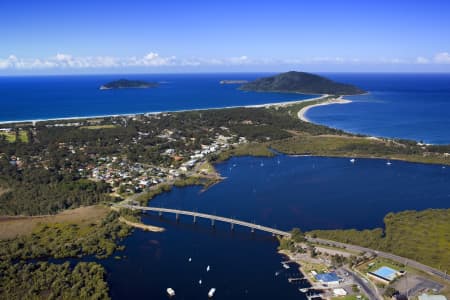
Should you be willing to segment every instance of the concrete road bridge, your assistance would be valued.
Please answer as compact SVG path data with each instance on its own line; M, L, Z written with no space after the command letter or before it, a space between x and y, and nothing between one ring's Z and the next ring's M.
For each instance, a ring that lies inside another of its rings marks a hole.
M231 224L231 229L234 229L234 226L237 225L250 228L252 231L257 230L270 233L275 236L280 236L289 237L292 235L288 232L269 227L253 223L243 221L236 219L230 218L209 214L191 211L182 210L165 208L151 207L132 205L126 204L122 204L117 207L132 209L133 210L149 211L156 212L161 216L164 213L169 213L175 215L177 220L181 215L188 216L192 216L195 223L198 218L208 219L211 221L211 225L214 226L216 221L227 223Z

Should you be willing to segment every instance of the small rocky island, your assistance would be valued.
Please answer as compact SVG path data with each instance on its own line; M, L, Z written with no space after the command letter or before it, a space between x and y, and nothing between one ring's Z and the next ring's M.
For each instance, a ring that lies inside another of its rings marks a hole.
M353 85L336 82L327 78L313 74L304 72L290 71L291 72L282 73L274 76L262 78L256 80L242 85L240 86L240 90L268 92L290 92L308 94L321 94L344 95L356 95L365 93L365 91Z
M148 82L144 81L136 80L118 79L120 80L112 81L110 82L105 84L100 87L101 90L116 89L139 88L153 88L158 86L158 83L152 82Z

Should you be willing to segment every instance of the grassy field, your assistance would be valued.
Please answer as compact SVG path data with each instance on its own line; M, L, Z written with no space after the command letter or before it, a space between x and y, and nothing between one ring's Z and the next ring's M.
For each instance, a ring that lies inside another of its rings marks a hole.
M0 132L0 135L6 137L6 141L10 142L8 143L13 143L17 141L17 138L22 142L24 143L28 143L29 140L27 132L24 130L19 130L18 135L16 138L16 132L12 131L13 132Z
M28 143L29 141L28 135L26 131L22 130L20 130L19 133L19 140L24 143Z
M450 227L450 209L428 209L423 211L407 211L396 213L391 213L386 216L384 220L385 224L385 229L378 229L361 231L355 230L315 230L308 233L310 235L314 235L321 238L359 245L396 254L400 256L407 257L433 267L443 270L450 270Z
M14 143L16 140L16 136L15 132L0 132L0 135L5 137L7 142Z
M218 175L217 171L211 163L207 161L204 162L200 164L202 165L199 165L198 170L203 173L207 174Z
M109 210L108 208L101 206L89 206L65 211L56 215L47 216L25 217L0 217L0 240L5 240L14 238L20 236L31 234L39 225L47 223L57 223L66 222L84 224L89 224L97 221L105 217Z
M298 133L291 138L268 143L270 147L280 152L288 154L308 154L321 156L342 157L373 158L395 159L413 162L443 164L450 165L450 157L436 153L419 153L416 148L393 141L389 140L364 137L348 136L334 136L330 135L326 136L312 136Z
M217 161L224 161L228 159L233 156L245 156L250 155L248 156L267 157L271 157L275 155L272 151L269 150L267 143L251 143L247 144L243 144L229 150L223 152L218 155Z

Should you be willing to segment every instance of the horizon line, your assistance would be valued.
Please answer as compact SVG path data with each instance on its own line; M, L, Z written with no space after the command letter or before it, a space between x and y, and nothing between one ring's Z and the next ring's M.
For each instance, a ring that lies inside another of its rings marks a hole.
M186 72L137 72L111 73L106 72L104 73L62 73L60 74L48 73L26 74L28 73L16 74L0 74L0 77L55 77L62 76L60 77L81 76L106 76L110 75L113 76L142 75L177 75L181 74L188 75L215 74L279 74L292 71L323 74L412 74L450 74L450 71L299 71L290 69L285 71L202 71L194 72L190 71Z

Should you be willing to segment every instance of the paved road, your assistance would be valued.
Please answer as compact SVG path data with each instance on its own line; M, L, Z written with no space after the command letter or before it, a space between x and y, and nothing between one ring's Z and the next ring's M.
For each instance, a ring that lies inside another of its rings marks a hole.
M372 286L369 282L364 279L359 275L352 270L348 268L344 268L344 270L348 272L353 279L356 284L360 286L360 287L370 300L374 300L378 299L379 300L383 300L383 296L379 295L378 290L376 290L376 287Z
M402 257L389 253L375 250L359 246L337 242L318 238L307 238L311 242L321 244L328 244L339 247L344 247L349 250L353 250L361 252L368 252L375 253L377 256L393 260L398 262L428 273L439 277L445 280L450 281L450 276L444 272L410 259Z

